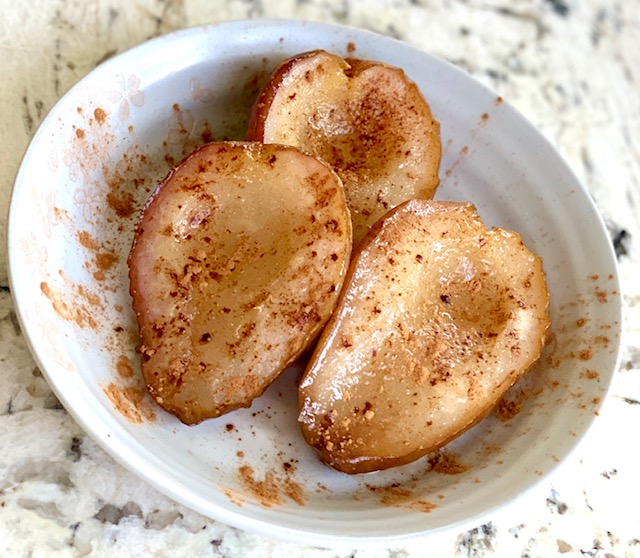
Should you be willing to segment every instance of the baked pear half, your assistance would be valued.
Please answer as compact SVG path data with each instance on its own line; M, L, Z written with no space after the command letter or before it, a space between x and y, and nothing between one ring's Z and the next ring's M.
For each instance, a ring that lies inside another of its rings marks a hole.
M176 167L158 187L142 212L129 257L130 290L142 340L141 367L148 388L157 403L188 425L249 405L269 384L311 344L333 311L350 261L352 230L342 184L335 172L320 160L293 147L252 143L221 142L205 144Z
M519 234L498 228L486 229L471 203L412 200L397 207L373 227L354 254L338 307L323 332L299 386L300 420L306 441L318 450L322 461L336 469L351 474L379 470L411 462L449 442L483 419L515 381L540 357L549 323L548 309L549 299L541 258L525 247Z
M407 77L402 69L375 61L343 58L321 50L300 54L280 64L263 87L253 107L249 123L247 139L296 146L327 161L343 180L353 221L354 245L358 243L370 226L389 210L405 200L416 198L431 199L439 183L438 173L441 155L440 130L427 102L415 84Z

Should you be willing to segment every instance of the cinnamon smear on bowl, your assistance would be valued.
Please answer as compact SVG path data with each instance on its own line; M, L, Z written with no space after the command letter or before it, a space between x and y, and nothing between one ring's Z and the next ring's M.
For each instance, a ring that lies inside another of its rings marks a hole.
M402 483L397 482L384 486L366 485L367 489L380 497L380 503L387 506L408 509L421 512L429 512L439 507L432 502L423 498L424 490L422 483L425 472L420 474L412 476L410 481ZM466 472L469 468L466 464L462 463L456 455L442 448L433 452L426 457L428 468L426 472L431 472L446 475L457 475ZM439 500L445 497L439 494Z
M528 397L527 390L522 390L513 395L508 392L498 403L494 409L494 413L501 421L505 422L510 420L520 413L523 407L524 402Z
M111 383L102 389L112 403L115 409L131 423L151 422L155 420L156 416L151 403L147 398L147 393L145 389L136 386L122 387L113 383Z
M85 262L84 267L92 273L93 278L99 281L104 281L107 276L107 272L111 270L120 260L115 251L111 249L107 243L98 242L89 231L82 230L77 232L78 242L89 252L90 256Z
M440 474L453 475L462 474L468 470L468 466L460 462L457 457L449 452L442 450L437 450L429 455L427 459L430 466L430 470Z
M523 379L510 389L492 411L493 415L503 422L511 420L526 407L532 412L537 412L534 408L545 404L538 401L538 397L544 390L564 390L561 399L556 400L557 404L570 403L583 410L596 407L593 412L597 416L602 397L590 394L593 388L585 390L570 389L572 380L565 372L570 369L576 369L577 377L582 380L600 383L600 373L587 365L603 352L612 352L616 350L614 331L620 326L617 321L600 323L594 321L589 312L593 307L593 303L607 302L620 294L616 289L607 289L607 282L615 279L615 275L603 276L588 274L586 290L575 295L572 300L559 305L557 315L547 336L547 344L541 357ZM528 385L527 380L539 375L547 381L538 381L537 385Z
M266 508L269 508L282 503L279 484L272 471L267 471L263 480L256 480L254 477L254 471L252 467L248 465L242 465L238 471L240 477L244 488L252 495L257 498L261 505Z
M134 371L130 359L124 355L120 355L116 363L116 369L120 377L127 379L134 377Z
M107 117L107 114L105 110L99 107L94 110L94 115L96 122L100 125L102 125L105 121Z
M411 490L402 487L398 484L391 485L382 487L367 485L369 490L380 496L380 502L384 505L392 507L404 508L427 513L432 511L439 506L427 500L415 497Z
M242 464L238 469L238 474L244 489L247 493L256 499L263 507L268 508L283 504L284 495L301 506L305 506L305 495L304 490L301 484L293 480L294 467L288 462L283 466L284 476L277 474L273 471L267 471L262 480L257 480L254 469L250 465ZM236 494L233 499L229 498L235 503L239 498Z
M66 285L64 289L44 281L40 283L40 288L45 297L49 299L54 310L58 316L66 321L70 321L82 329L86 328L97 329L98 321L93 313L102 311L102 306L100 298L82 285L77 285L71 281L65 280Z

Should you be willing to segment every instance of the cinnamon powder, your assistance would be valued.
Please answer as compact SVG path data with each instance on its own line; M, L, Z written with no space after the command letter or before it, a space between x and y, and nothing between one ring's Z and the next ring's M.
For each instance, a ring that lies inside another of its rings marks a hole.
M440 474L455 475L464 473L468 470L468 466L460 462L457 457L450 453L442 450L439 450L429 455L428 462L430 466L430 470Z
M305 503L305 495L304 490L301 484L293 480L292 475L294 471L293 467L284 467L285 476L276 475L273 471L267 471L263 480L256 480L254 470L250 465L242 464L238 471L244 489L258 500L263 507L268 508L284 503L282 497L286 496L302 507Z
M367 485L367 488L380 496L380 502L384 505L394 507L409 509L416 511L427 513L432 511L439 506L427 500L415 497L414 493L410 490L395 484L380 487L378 486Z
M155 420L156 416L151 406L145 399L147 392L142 388L132 386L124 387L111 383L102 389L108 397L116 410L126 418L130 423L141 423L144 421L151 421Z
M273 473L269 471L265 474L264 480L259 481L254 478L254 471L252 467L248 465L242 465L238 470L244 489L257 498L261 505L266 508L270 508L276 505L282 504L282 500L280 496L280 489Z

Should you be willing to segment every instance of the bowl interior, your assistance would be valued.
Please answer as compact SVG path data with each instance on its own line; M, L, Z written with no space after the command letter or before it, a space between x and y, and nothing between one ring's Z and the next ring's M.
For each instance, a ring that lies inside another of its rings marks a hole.
M175 499L207 515L244 528L309 544L388 539L427 533L475 521L532 487L574 448L598 412L617 362L620 325L620 302L615 262L604 227L589 197L550 145L505 101L451 65L390 39L346 27L288 21L251 21L188 29L151 41L107 61L74 87L53 109L34 138L17 177L10 213L10 278L21 321L37 361L69 412L117 459ZM441 124L443 151L439 199L473 201L487 224L519 230L526 244L543 257L551 298L552 337L542 359L508 394L488 418L445 448L410 465L369 475L346 476L323 466L303 440L297 422L296 366L284 373L252 407L189 428L157 407L146 393L139 372L137 329L128 292L127 257L139 209L170 168L197 146L214 138L243 139L249 108L261 84L279 60L316 47L351 56L381 60L401 67L420 87Z

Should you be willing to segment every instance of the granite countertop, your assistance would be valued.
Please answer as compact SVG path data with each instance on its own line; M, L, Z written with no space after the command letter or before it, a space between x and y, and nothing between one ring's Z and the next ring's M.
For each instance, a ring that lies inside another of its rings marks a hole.
M0 57L4 78L0 84L0 250L0 373L4 388L0 393L0 556L307 556L312 557L363 556L640 556L640 481L640 456L631 437L640 416L640 209L640 12L634 2L596 0L472 1L432 0L286 0L270 3L259 0L123 0L48 2L0 0ZM327 550L286 544L231 528L178 505L116 463L74 421L61 406L32 359L21 334L8 287L6 260L6 214L13 182L23 151L47 112L69 88L102 61L145 40L179 28L216 21L259 17L296 18L343 23L393 36L458 65L510 101L556 146L591 194L606 221L619 260L625 315L621 366L594 427L575 453L520 503L466 532L450 532L400 548Z

